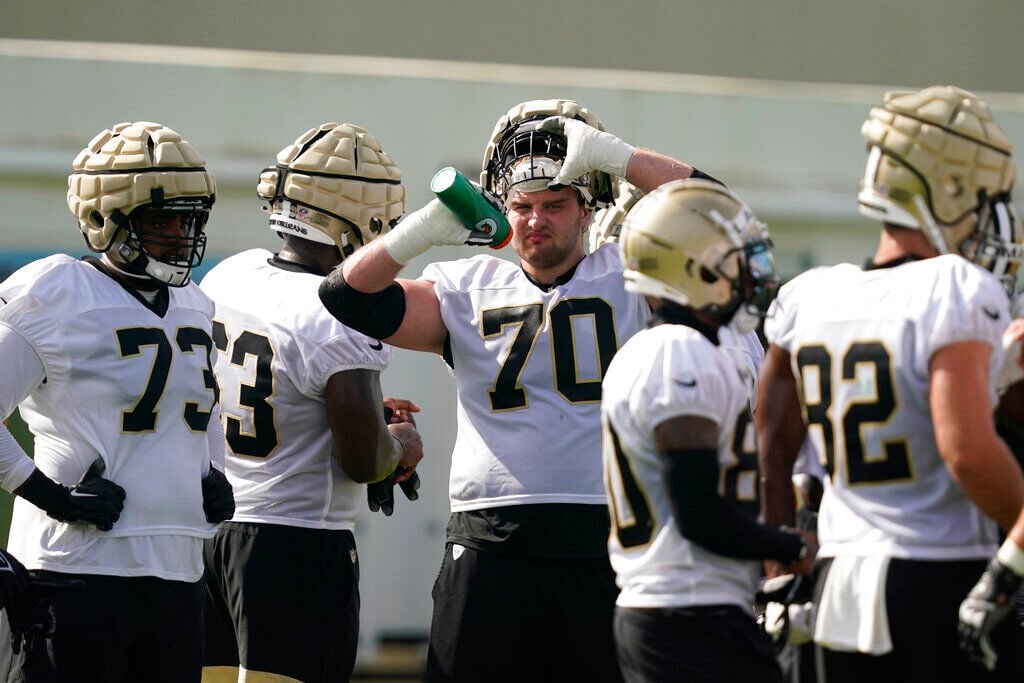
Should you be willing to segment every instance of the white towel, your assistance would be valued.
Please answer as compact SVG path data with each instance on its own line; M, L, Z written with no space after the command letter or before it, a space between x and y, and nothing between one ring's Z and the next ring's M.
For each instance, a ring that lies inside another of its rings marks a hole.
M815 643L833 650L881 655L892 651L892 645L887 616L885 593L885 579L890 558L881 556L847 557L833 558L817 610L814 637Z

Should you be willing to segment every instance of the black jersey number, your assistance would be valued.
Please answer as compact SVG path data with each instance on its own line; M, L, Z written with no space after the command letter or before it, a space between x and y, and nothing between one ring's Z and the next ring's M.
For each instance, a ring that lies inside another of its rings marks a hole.
M621 491L622 497L613 494L609 496L612 530L624 549L648 544L653 537L655 524L648 495L638 480L614 430L609 427L606 437L610 438L615 457L605 473L607 490L614 492ZM759 473L751 413L745 409L739 415L735 426L732 447L732 463L723 468L720 477L723 487L723 498L736 506L751 519L756 519L760 508L759 493Z
M120 356L126 358L141 356L144 348L153 347L153 360L143 393L130 411L121 411L121 430L126 433L151 432L155 430L159 411L157 406L165 391L173 357L173 349L163 328L135 327L115 330ZM176 330L175 341L180 353L193 354L197 348L205 351L205 365L202 376L204 387L212 393L213 398L208 410L203 410L198 401L186 401L183 410L183 418L191 430L198 432L206 432L213 405L219 400L219 393L212 367L211 356L213 344L207 332L201 328L183 327Z
M248 358L253 358L254 368L249 382L242 381L239 387L239 408L250 410L253 428L252 434L244 432L241 418L227 413L229 406L224 406L226 440L232 452L237 455L259 458L268 458L280 443L274 407L268 400L274 393L274 380L272 365L275 353L269 337L246 330L230 342L224 322L214 321L214 340L219 351L226 353L231 346L229 361L234 366L244 369Z
M569 403L599 402L601 395L601 381L617 348L617 340L613 309L607 301L597 298L564 299L550 309L549 315L554 382L556 390ZM492 410L497 411L519 409L527 406L528 398L521 384L522 373L533 351L544 320L544 306L540 303L486 310L482 314L481 333L484 339L505 335L508 327L518 328L489 393ZM600 376L595 379L581 380L578 373L577 352L574 324L578 318L590 318L600 366Z
M842 413L843 449L846 463L837 463L835 434L836 426L828 415L833 401L832 378L833 356L824 345L805 346L798 351L796 357L803 384L803 398L809 426L821 428L826 451L825 464L830 475L834 475L837 467L845 465L847 480L850 485L911 479L912 475L909 450L905 441L889 441L884 444L881 455L868 453L864 446L862 428L872 424L883 424L890 420L896 411L898 403L892 376L891 357L882 342L871 341L853 343L842 358L842 381L858 381L858 367L868 368L874 384L873 399L850 402ZM809 389L813 389L817 399L812 402L808 399Z
M732 453L733 461L720 473L723 484L724 497L736 505L751 520L757 519L760 509L760 488L758 458L752 413L748 410L743 410L738 417L733 436Z

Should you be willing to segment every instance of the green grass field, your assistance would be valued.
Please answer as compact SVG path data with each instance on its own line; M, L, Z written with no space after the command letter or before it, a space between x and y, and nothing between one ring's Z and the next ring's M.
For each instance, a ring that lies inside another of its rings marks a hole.
M0 490L0 546L6 547L9 531L11 513L13 501L13 496L5 491ZM22 419L16 410L7 423L8 428L30 456L32 452L31 435Z

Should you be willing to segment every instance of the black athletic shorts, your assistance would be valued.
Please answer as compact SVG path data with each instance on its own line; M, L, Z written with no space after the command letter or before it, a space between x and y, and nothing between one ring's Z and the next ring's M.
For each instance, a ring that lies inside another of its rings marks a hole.
M1013 643L1015 621L1007 618L993 633L992 638L999 655L996 672L992 673L970 661L957 645L958 607L987 567L987 560L943 561L921 561L892 558L886 575L885 596L893 651L884 655L876 656L816 648L819 683L852 683L865 680L874 683L934 683L942 681L974 683L1019 680L1015 671L1018 654ZM818 602L831 562L829 558L816 563L815 602Z
M308 683L348 681L354 668L359 632L358 562L353 534L349 531L312 529L267 524L225 522L204 548L209 596L204 667L244 667L247 671L279 674Z
M627 683L670 683L676 681L719 683L781 683L782 676L770 641L757 626L752 613L733 605L713 605L685 608L616 608L614 629L620 667Z
M202 581L191 583L165 580L153 577L124 577L60 573L39 571L39 574L79 579L85 582L84 587L62 591L50 599L54 628L52 637L44 642L37 641L13 657L7 680L11 683L122 683L126 681L145 681L149 683L197 683L201 679L204 589ZM11 650L9 636L4 629L0 651Z
M541 558L501 555L448 542L440 572L433 589L434 603L426 678L427 682L533 683L580 681L591 683L617 683L622 680L616 665L612 620L617 590L608 558Z

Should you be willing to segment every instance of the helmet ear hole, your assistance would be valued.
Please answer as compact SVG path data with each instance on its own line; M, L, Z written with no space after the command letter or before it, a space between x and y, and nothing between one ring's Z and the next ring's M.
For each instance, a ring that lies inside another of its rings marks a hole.
M99 212L94 210L95 211L90 212L89 217L90 222L97 228L103 228L104 220L102 216Z

